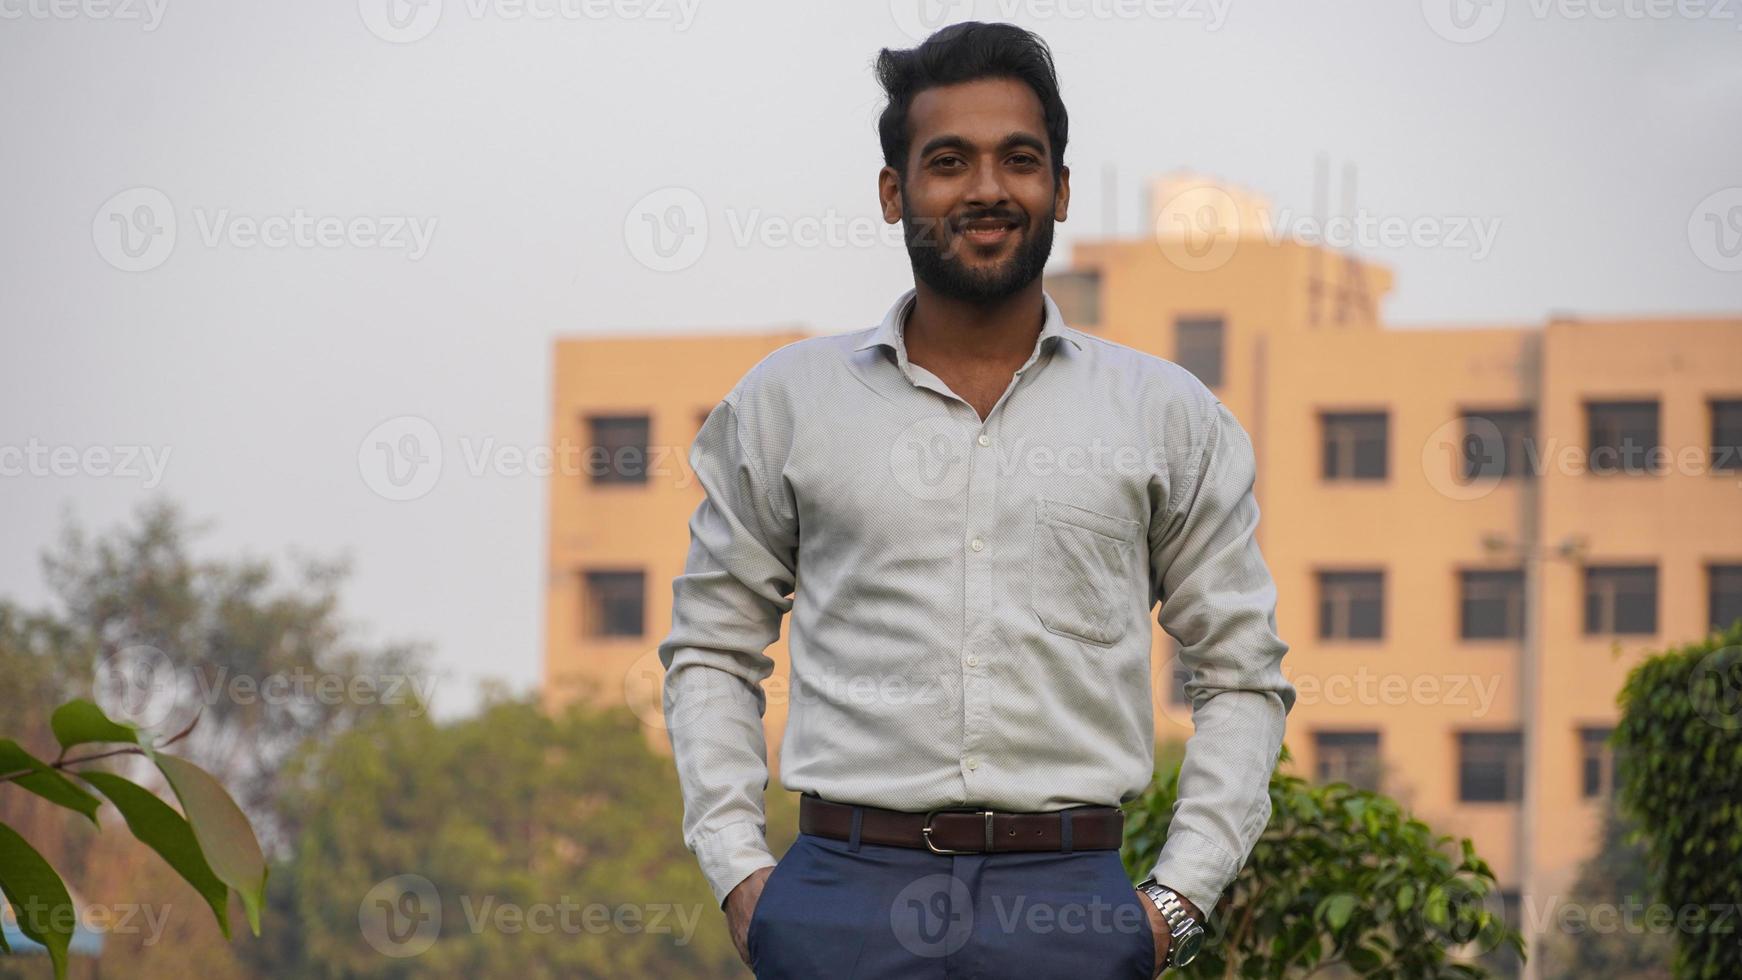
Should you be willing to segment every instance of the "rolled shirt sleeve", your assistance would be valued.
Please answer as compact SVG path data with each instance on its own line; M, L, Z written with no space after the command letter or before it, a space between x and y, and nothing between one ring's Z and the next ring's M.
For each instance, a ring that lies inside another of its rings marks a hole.
M688 459L706 494L689 521L691 541L683 574L674 579L672 627L657 649L666 673L662 701L685 807L682 832L719 904L750 873L777 863L767 845L764 794L768 784L767 744L762 723L767 701L761 683L774 669L765 649L779 637L782 617L790 610L796 579L798 535L792 496L781 480L771 484L767 474L779 472L778 433L759 435L741 413L740 389L736 389L707 416Z
M1269 782L1283 741L1286 716L1295 702L1296 691L1280 670L1287 648L1275 629L1276 589L1255 537L1259 513L1254 493L1255 459L1250 439L1228 408L1212 396L1206 426L1191 441L1199 447L1191 465L1168 481L1166 505L1150 528L1151 569L1160 625L1178 644L1181 663L1190 672L1184 691L1191 704L1194 732L1187 742L1169 834L1152 873L1156 881L1181 893L1207 915L1240 869L1270 818Z

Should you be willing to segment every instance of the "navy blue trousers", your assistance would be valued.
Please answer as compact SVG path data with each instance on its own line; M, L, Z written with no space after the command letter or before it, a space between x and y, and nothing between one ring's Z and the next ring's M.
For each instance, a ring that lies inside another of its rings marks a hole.
M747 948L758 980L837 978L856 980L994 980L998 978L1068 978L1072 980L1132 980L1152 978L1155 943L1147 915L1115 850L938 855L929 851L801 834L771 872L748 927Z

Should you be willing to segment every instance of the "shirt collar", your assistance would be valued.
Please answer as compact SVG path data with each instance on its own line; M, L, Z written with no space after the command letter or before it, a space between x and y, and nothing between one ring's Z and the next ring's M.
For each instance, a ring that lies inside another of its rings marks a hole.
M901 360L905 360L905 347L903 335L907 313L917 294L917 288L909 288L890 308L881 322L872 332L869 338L855 347L855 351L881 345L896 351ZM1070 333L1056 304L1050 295L1043 290L1044 320L1036 345L1037 351L1042 351L1064 339L1080 351L1083 347L1081 341Z

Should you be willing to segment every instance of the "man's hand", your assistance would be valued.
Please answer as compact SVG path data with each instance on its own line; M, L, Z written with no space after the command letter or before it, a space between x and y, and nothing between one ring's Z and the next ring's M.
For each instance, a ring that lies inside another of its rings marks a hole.
M1166 919L1147 894L1138 889L1137 893L1148 916L1155 944L1155 958L1152 967L1152 977L1159 974L1166 959L1171 945L1171 933ZM1205 918L1197 907L1183 896L1179 896L1180 903L1189 916L1201 925Z
M748 967L750 960L747 944L747 931L767 879L772 874L773 865L755 870L728 893L724 907L729 933L740 958Z

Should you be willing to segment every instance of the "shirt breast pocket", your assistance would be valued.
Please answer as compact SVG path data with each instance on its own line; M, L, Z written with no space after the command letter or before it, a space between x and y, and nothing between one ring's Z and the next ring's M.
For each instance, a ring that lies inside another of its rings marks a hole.
M1128 576L1136 573L1135 552L1143 528L1139 522L1089 509L1057 499L1039 497L1033 529L1031 604L1040 622L1049 632L1096 645L1110 646L1120 641L1127 631L1129 615L1121 598L1129 592Z

